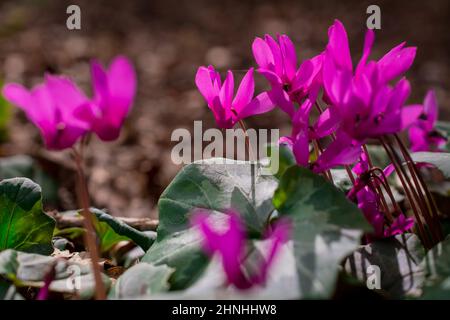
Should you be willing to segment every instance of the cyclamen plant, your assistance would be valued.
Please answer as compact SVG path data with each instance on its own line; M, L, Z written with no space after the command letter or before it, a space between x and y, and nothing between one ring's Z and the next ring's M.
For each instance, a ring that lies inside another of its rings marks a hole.
M352 62L346 30L341 22L336 20L328 32L328 44L322 53L298 65L294 43L285 35L278 35L276 40L269 35L254 40L252 47L254 58L259 67L257 71L269 81L270 90L259 94L257 100L265 104L257 104L252 100L254 89L252 67L245 76L232 104L233 88L232 72L228 71L226 81L221 85L219 75L212 66L198 68L196 84L213 112L219 127L230 128L247 116L263 113L278 107L288 115L292 124L292 134L279 140L292 151L298 165L307 168L333 182L332 169L344 166L353 185L347 195L348 199L355 202L373 228L373 233L367 236L365 240L388 237L411 230L415 226L426 248L430 248L444 238L438 219L436 205L417 167L398 134L408 129L412 151L426 151L442 145L446 140L433 129L438 115L436 99L432 92L428 93L423 105L405 105L411 90L409 82L403 77L414 61L416 48L399 44L377 61L369 59L375 36L373 30L367 30L361 58L355 68ZM222 237L214 237L202 218L195 217L193 221L201 226L207 243L209 243L208 252L217 251L221 252L229 282L239 287L245 287L231 276L240 268L233 266L233 272L229 271L227 254L220 249L228 243L241 243L241 233L230 230ZM408 217L395 200L387 178L394 172L399 176L415 218ZM384 170L374 166L366 145L370 141L378 141L385 149L392 163ZM317 112L317 118L312 125L314 107Z
M126 271L117 281L107 297L123 298L122 289L130 297L145 297L154 290L185 289L204 272L212 255L219 258L225 280L216 287L232 286L239 290L260 288L267 284L281 251L288 259L280 261L295 274L282 273L290 283L298 277L302 292L295 292L295 297L331 297L344 259L363 242L367 247L381 239L388 244L391 239L398 245L396 236L409 237L415 246L416 236L403 233L416 232L427 250L443 240L438 210L419 169L399 135L408 131L411 151L439 151L446 139L435 128L438 112L437 102L433 91L429 91L422 105L406 105L411 89L405 74L414 62L416 48L399 44L377 61L369 59L375 36L373 30L367 30L362 55L355 68L351 58L347 33L342 23L337 19L328 31L328 44L320 54L299 63L294 44L285 34L274 38L269 35L254 40L252 47L258 73L268 81L270 89L255 95L254 68L249 68L235 91L233 71L227 71L223 83L220 73L212 66L198 68L194 81L212 112L218 127L228 129L238 125L245 131L244 119L279 108L285 114L292 127L289 135L281 138L278 145L292 156L283 174L258 177L254 163L243 163L241 167L216 167L207 161L188 165L162 194L159 203L160 220L156 239L108 216L121 242L124 234L146 252L141 261ZM12 83L4 85L3 94L8 101L22 109L28 118L39 129L46 147L51 150L71 149L78 176L79 198L86 231L85 244L92 261L97 299L106 299L106 293L99 264L98 246L85 174L83 151L89 140L87 135L96 134L103 142L117 139L132 105L137 85L135 70L127 58L118 56L107 69L94 60L91 64L93 95L90 99L67 77L47 74L42 82L30 90L19 84ZM42 279L36 300L49 299L53 283L62 268L57 259L50 260L48 274ZM379 143L391 161L384 169L376 166L367 147L368 143ZM337 187L335 169L345 171L351 186L342 192ZM395 197L392 176L394 172L401 183L406 205L401 205ZM259 241L264 243L261 257L250 258ZM120 286L121 281L128 283L143 283L142 287ZM420 245L416 256L426 256ZM51 241L54 227L51 227L47 239ZM237 172L220 173L223 168ZM245 176L247 164L252 173ZM287 283L281 281L283 293Z
M86 230L86 246L89 251L92 262L96 286L96 298L102 300L106 298L105 290L99 267L99 256L94 225L90 210L89 194L85 178L83 152L87 142L87 135L94 132L101 140L108 141L117 139L124 121L131 108L136 90L136 76L132 65L128 59L122 56L117 56L113 61L108 70L104 70L102 66L96 61L91 62L91 71L94 96L90 100L68 77L46 74L44 83L39 84L29 90L19 84L14 83L6 84L3 88L3 95L8 101L22 109L30 121L34 123L39 129L47 148L51 150L62 150L71 148L77 170L81 208Z

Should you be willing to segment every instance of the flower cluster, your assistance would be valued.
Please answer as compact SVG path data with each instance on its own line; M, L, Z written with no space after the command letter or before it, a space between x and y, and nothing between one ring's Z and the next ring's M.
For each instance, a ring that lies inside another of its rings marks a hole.
M337 19L328 31L328 43L323 51L318 55L299 63L294 45L287 35L278 35L276 39L268 35L254 40L252 50L257 66L257 72L268 80L271 89L254 97L253 67L248 71L241 83L234 99L233 73L229 71L222 85L219 73L212 66L199 68L196 77L196 85L212 111L219 127L230 128L246 117L267 112L277 107L287 114L292 124L291 135L280 138L280 143L291 149L298 165L306 167L333 182L331 169L345 167L353 186L347 197L356 203L373 227L373 237L386 237L405 232L413 227L414 219L408 218L397 205L387 182L387 176L395 170L407 181L410 177L403 170L402 161L390 147L386 139L394 138L401 144L397 134L408 129L412 151L436 150L446 141L434 128L437 117L437 105L435 96L431 91L427 95L423 105L406 105L411 89L410 84L404 76L413 63L417 48L406 46L404 42L396 46L378 60L371 60L370 55L375 38L374 30L367 30L361 57L357 64L353 65L347 33L342 23ZM370 141L377 141L382 144L387 143L386 149L393 163L384 170L374 167L365 146ZM412 205L419 204L412 208L419 215L430 215L424 201L433 202L429 199L419 198L421 194L420 180L415 179L416 185L404 181L404 187ZM412 170L410 176L416 179L417 171ZM385 198L386 194L390 196L391 206ZM406 152L403 159L412 161Z
M8 101L22 109L26 115L39 129L48 149L60 150L72 147L80 138L90 132L94 132L101 139L105 141L115 140L119 135L121 127L131 107L136 90L136 76L133 67L126 57L119 56L114 59L107 71L98 62L92 61L91 70L94 96L90 100L68 77L46 74L44 82L37 85L30 90L19 84L14 83L6 84L3 88L3 95Z

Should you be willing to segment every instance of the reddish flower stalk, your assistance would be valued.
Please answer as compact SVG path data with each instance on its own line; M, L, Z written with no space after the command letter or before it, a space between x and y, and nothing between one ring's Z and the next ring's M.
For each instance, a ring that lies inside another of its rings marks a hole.
M422 213L422 215L428 227L430 233L432 245L437 244L441 238L437 229L439 226L439 222L436 223L436 219L434 219L432 215L432 211L429 206L422 193L421 189L418 185L417 174L414 170L415 166L412 161L407 160L409 156L409 154L406 148L402 148L401 140L398 144L402 152L404 159L406 160L409 171L409 174L412 178L413 183L408 177L408 174L404 168L402 161L396 153L391 145L392 152L396 158L400 167L401 167L405 180L409 185L411 191L417 202Z
M92 264L92 269L94 274L95 286L95 298L98 300L105 300L106 296L105 289L100 269L99 258L99 252L96 239L96 234L92 217L90 210L89 195L83 167L83 159L80 153L73 147L74 160L76 165L78 180L79 196L82 209L81 213L84 218L83 223L86 230L84 239L86 247L89 252Z
M436 233L436 237L441 242L444 238L440 223L439 221L438 210L433 198L416 165L400 138L395 134L394 136L406 161L409 168L418 192L422 200L427 206L432 218L433 222L432 230ZM426 199L424 198L424 193L425 195ZM424 191L423 195L422 190Z
M370 170L373 172L377 179L381 184L384 188L388 194L389 197L394 208L396 213L400 213L402 211L401 210L397 202L396 202L391 189L387 181L387 177L381 169L377 167L374 167ZM376 175L376 172L379 172L382 177L382 178Z
M428 233L425 228L422 219L424 219L429 226L430 220L429 212L426 209L424 210L423 204L420 200L408 177L408 176L403 167L402 162L396 153L393 147L389 141L386 137L382 137L380 140L388 155L392 162L395 167L397 174L401 182L404 189L409 202L413 211L417 223L419 234L423 242L425 247L430 248L436 243L437 239L433 239L433 236ZM433 225L430 226L430 230Z

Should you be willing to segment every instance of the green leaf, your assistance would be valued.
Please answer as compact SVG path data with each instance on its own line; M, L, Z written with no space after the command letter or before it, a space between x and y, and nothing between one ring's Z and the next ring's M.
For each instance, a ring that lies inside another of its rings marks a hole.
M327 298L331 296L334 290L341 261L351 252L359 246L360 239L364 231L370 231L371 227L366 221L356 205L348 201L343 193L327 182L321 177L304 168L298 167L291 167L285 173L280 181L279 187L275 193L274 204L280 215L291 218L294 226L293 238L294 244L294 251L300 294L300 298Z
M108 298L115 299L133 299L144 296L151 296L159 292L163 292L169 290L169 285L168 280L174 271L173 269L165 265L154 266L154 265L143 262L128 269L124 274L120 276L110 293Z
M283 145L269 145L267 152L269 158L272 163L277 160L273 158L278 155L278 159L279 165L278 171L274 174L278 179L281 178L286 169L296 164L295 156L292 152L287 146Z
M420 295L420 289L423 284L426 275L424 264L425 251L420 240L416 235L409 233L375 241L358 249L347 258L344 265L346 272L365 284L368 282L374 286L374 290L378 290L392 298L398 299L406 296L413 297ZM373 268L369 268L371 265L379 269L380 273ZM378 283L381 289L375 288Z
M438 169L444 175L446 179L450 179L450 153L436 152L419 152L411 154L412 159L416 162L430 163Z
M49 254L53 251L52 244L52 238L55 225L54 219L44 213L42 209L42 199L40 186L26 178L14 178L4 180L0 182L0 250L11 249L16 249L22 251Z
M25 177L31 179L41 186L43 193L43 197L44 203L57 203L58 199L58 185L54 179L44 172L41 166L34 159L29 156L23 155L17 155L0 159L0 179L8 179L18 177Z
M426 260L426 265L430 276L428 280L427 280L423 289L423 294L422 299L438 300L445 299L450 299L450 237L447 237L447 239L440 243L427 253Z
M94 295L95 289L95 283L90 264L81 264L72 262L62 259L36 254L26 253L13 250L0 251L0 276L14 283L16 287L32 287L39 288L44 285L44 279L47 273L54 267L56 274L55 279L50 286L50 291L63 293L74 294L86 299L90 298ZM102 274L105 286L108 290L111 284L110 279L106 276ZM72 283L71 279L74 279L75 287L68 284ZM75 285L79 283L79 288Z
M144 232L137 230L121 221L108 214L101 210L95 208L91 208L90 211L95 214L96 217L99 222L97 226L97 230L102 240L102 247L107 251L115 244L120 241L124 239L128 240L129 239L139 246L145 251L149 249L153 243L155 239Z
M272 197L277 184L276 178L272 176L262 175L260 166L248 162L238 161L231 163L217 164L226 160L217 158L192 163L184 167L163 193L159 201L159 216L158 239L162 239L173 233L189 228L188 215L194 208L203 208L220 211L232 208L238 211L243 218L250 233L259 235L262 231L267 220L273 210Z
M155 242L142 259L142 262L146 262L157 266L162 265L167 265L175 270L170 280L171 286L173 290L183 289L194 283L203 272L207 266L209 261L208 257L204 254L201 245L201 236L193 229L190 229L178 232L173 234Z

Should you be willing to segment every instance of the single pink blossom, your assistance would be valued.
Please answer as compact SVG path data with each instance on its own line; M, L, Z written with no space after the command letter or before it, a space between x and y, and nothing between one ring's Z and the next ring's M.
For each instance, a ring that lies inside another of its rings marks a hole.
M277 42L269 35L265 35L264 39L257 37L254 41L252 45L253 54L259 67L257 71L266 77L271 85L271 89L268 93L272 100L284 111L293 117L295 112L294 102L301 102L303 98L307 96L311 88L315 83L320 82L320 72L322 65L322 55L315 56L311 59L305 61L298 67L297 57L293 43L286 35L278 35Z
M8 101L22 109L25 113L28 119L36 125L40 131L46 146L48 149L59 150L72 147L77 140L86 133L89 128L89 124L75 117L74 113L77 108L84 106L89 106L90 103L88 99L77 87L70 79L61 76L45 75L45 82L37 85L30 90L19 84L13 83L8 84L3 87L3 95Z
M217 125L222 128L232 128L238 121L250 116L267 112L273 109L275 106L269 97L267 93L262 93L253 98L255 87L253 73L253 68L249 69L243 78L235 95L234 94L234 77L232 72L228 71L225 81L222 83L219 73L211 66L207 67L200 67L197 72L195 80L198 89L205 99L215 118Z
M281 245L288 240L289 226L287 223L280 223L275 226L272 232L267 235L266 239L270 240L271 244L266 259L260 264L256 273L248 276L243 269L246 251L245 247L247 241L245 228L240 219L238 214L230 209L227 213L226 225L215 226L210 220L210 214L202 210L198 210L193 215L191 221L194 226L198 227L203 237L203 246L205 251L210 255L219 254L222 261L222 266L227 278L228 283L233 285L240 289L247 289L255 285L260 285L264 284L267 278L269 268L273 262L276 255L279 250Z
M446 143L447 139L435 129L435 125L438 119L438 105L434 91L429 90L424 100L422 113L414 125L409 128L409 135L411 143L411 149L413 152L426 151L433 151L438 150Z

